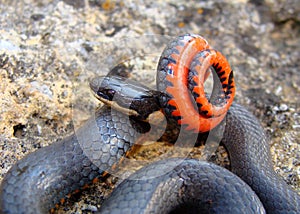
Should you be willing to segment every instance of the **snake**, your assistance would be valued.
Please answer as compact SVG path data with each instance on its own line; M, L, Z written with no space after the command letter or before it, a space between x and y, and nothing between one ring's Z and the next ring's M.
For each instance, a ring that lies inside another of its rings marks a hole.
M118 186L108 199L101 206L99 212L104 213L234 213L300 213L300 196L275 172L273 168L268 140L258 119L244 107L232 101L235 91L233 73L224 57L217 51L212 49L203 37L191 34L186 34L175 39L165 48L158 63L157 76L157 90L153 90L137 82L118 77L110 76L93 79L90 84L92 90L106 105L96 110L94 115L72 135L29 154L15 163L4 177L0 187L0 213L47 213L54 210L55 206L64 200L67 195L78 190L107 176L130 152L139 138L150 130L149 117L159 110L165 114L169 123L175 123L186 131L204 133L211 129L217 129L220 121L225 121L225 127L221 142L229 153L231 167L231 171L209 162L190 159L172 158L152 163L136 172ZM216 87L215 96L211 100L202 94L204 88L203 83L208 75L207 69L211 66L215 69L214 76L221 83ZM159 174L157 169L162 170L166 173ZM185 108L189 108L193 113L188 112ZM192 101L186 99L195 97ZM184 100L179 100L184 96Z

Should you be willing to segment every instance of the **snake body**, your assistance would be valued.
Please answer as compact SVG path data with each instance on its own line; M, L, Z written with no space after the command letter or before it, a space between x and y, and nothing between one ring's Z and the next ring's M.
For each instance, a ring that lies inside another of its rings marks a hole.
M231 171L247 183L260 199L267 213L300 213L300 196L286 184L284 180L277 175L273 169L270 153L269 145L267 139L259 122L253 115L242 106L237 104L233 104L226 115L226 125L224 135L222 142L229 153L231 164ZM188 180L198 179L209 180L221 188L225 188L225 193L220 197L226 199L230 205L228 211L223 205L223 210L216 211L219 201L216 196L207 197L197 204L206 204L208 207L204 213L241 213L242 211L246 213L265 213L260 207L250 205L252 209L246 206L248 202L244 193L238 194L239 199L230 200L235 197L229 194L240 191L233 187L229 187L223 183L225 179L230 184L236 183L219 175L206 177L200 171L196 169ZM144 186L151 185L158 188L149 188L149 192L144 193L145 189L139 191L140 194L136 194L135 200L135 204L140 204L144 201L142 196L147 196L151 204L160 204L163 199L168 198L169 189L180 188L184 189L186 184L181 184L186 177L177 174L176 168L169 174L164 177L155 179L150 179L146 181L142 181ZM141 182L129 179L121 189L117 188L116 192L108 202L108 209L104 203L103 210L109 210L114 213L125 208L117 203L113 203L113 201L123 201L123 204L130 204L131 199L127 202L125 193L127 193L131 190L135 191L134 184ZM145 205L149 210L140 209L141 213L168 213L171 207L184 206L182 200L186 202L188 199L182 199L180 191L178 191L175 199L168 201L167 205L160 207L159 211L155 212L156 206ZM196 189L190 195L196 194L198 188L206 188L207 182L202 184L197 183L194 187ZM182 165L190 165L191 169L199 167L200 163L194 165L188 162ZM135 177L145 176L147 170L141 170ZM206 192L199 191L196 198L201 198ZM228 170L221 172L224 176L231 176ZM134 209L129 210L134 213L137 207L133 205ZM237 205L239 202L244 203L245 206ZM217 206L208 206L209 202ZM254 196L250 194L253 200L256 200ZM171 180L177 178L177 182ZM165 191L159 188L165 187ZM188 207L185 213L191 209ZM156 167L152 165L150 169ZM209 191L214 191L211 187ZM195 200L191 196L190 200ZM164 162L160 164L168 164ZM173 179L174 174L177 175ZM218 169L213 170L218 172Z
M91 183L98 177L104 176L104 171L112 167L131 147L135 140L136 135L147 130L143 124L131 122L132 126L127 125L128 120L126 115L116 111L112 111L105 106L95 113L95 119L91 119L79 130L74 134L62 140L52 144L28 155L16 163L9 171L3 179L0 189L0 213L30 214L46 213L63 199L68 194L80 189L86 185ZM89 150L92 150L94 157L86 155ZM127 130L115 125L116 122L121 126L127 126ZM84 144L80 144L78 139L85 138ZM93 126L96 121L96 127Z
M213 164L191 160L182 160L176 159L155 163L139 171L130 179L122 183L102 207L102 212L113 213L121 213L128 211L142 213L166 213L180 211L186 208L192 212L201 210L210 213L239 213L243 211L250 213L268 213L300 213L300 196L294 191L274 172L270 156L270 149L262 127L254 116L243 107L237 104L228 104L234 94L233 81L231 69L226 68L227 75L225 80L223 76L223 70L215 65L223 92L217 99L214 110L210 112L201 104L207 101L203 98L195 101L196 105L203 114L201 117L210 121L204 128L217 126L212 121L216 118L224 118L226 124L222 142L229 153L232 173ZM180 115L182 102L176 103L174 99L180 94L172 88L165 94L154 92L138 84L125 82L122 78L107 78L106 90L104 94L109 101L112 92L115 97L117 91L120 95L120 99L136 100L132 107L126 102L122 102L117 105L131 108L129 122L128 116L120 111L114 111L105 106L98 110L95 115L74 134L47 147L42 148L20 160L12 167L4 178L0 187L0 213L46 213L65 196L104 176L117 165L131 149L140 135L147 132L150 127L148 123L141 121L148 117L151 111L157 111L157 105L162 105L166 114L188 129L201 131L199 127L190 126L186 125L186 115ZM166 47L158 67L163 72L158 75L158 80L166 80L167 83L161 85L159 89L166 89L175 86L179 81L167 76L174 73L170 67L174 57L170 52L173 46ZM155 175L157 166L167 166L175 163L175 168L162 176L142 181L136 181L132 178L139 178L149 175ZM145 98L155 107L147 109L142 105ZM219 105L229 109L226 116L218 109ZM190 38L195 36L187 35L176 40L174 44L178 45L182 39ZM193 80L185 84L193 91L195 87ZM94 91L97 89L98 81L91 84ZM205 71L200 79L206 79ZM210 192L203 192L210 186ZM207 54L198 56L205 59ZM113 89L112 85L121 86Z
M125 132L121 129L114 128L115 120L121 123L126 115L104 108L95 114L96 119L102 139L97 147L87 140L86 146L99 153L96 148L103 146L101 151L94 163L85 155L75 135L69 137L30 154L16 163L5 177L1 185L0 194L1 213L46 213L67 194L78 189L104 173L101 169L109 168L111 164L118 160L126 151L130 150L136 136L129 133L137 133L135 128L142 130L145 129L137 123L136 127L132 128ZM270 156L269 147L264 133L256 118L242 106L233 103L226 117L226 125L223 142L229 152L232 171L245 181L256 193L268 213L300 213L300 196L287 185L273 170ZM231 179L233 174L223 169L220 173L231 178L226 180L226 185L222 186L225 181L220 177L211 176L207 177L225 191L225 198L233 206L228 213L238 213L243 209L250 213L256 213L253 208L238 206L234 203L245 204L245 195L230 184L238 183ZM125 190L127 186L116 189L124 194L114 194L107 203L117 206L120 213L125 209L121 205L128 204L127 209L135 210L138 198L142 200L145 194L145 189L138 187ZM147 213L151 209L155 209L155 204L162 200L159 196L165 191L153 190L147 202L148 206L142 207L142 212ZM83 134L95 135L96 130L90 129L89 121L82 129ZM154 182L162 182L165 186L172 185L180 185L184 178L180 177L180 182L170 183L159 177ZM204 200L202 204L211 204L210 211L214 210L214 202L216 198L212 197ZM232 192L238 192L238 202L230 201L231 197L226 196ZM165 209L159 209L159 214L173 206L169 202L163 205ZM105 212L115 211L115 207L104 209ZM192 173L192 177L198 178L197 173ZM187 162L186 166L190 165L195 168L193 164ZM177 201L182 200L179 193ZM213 169L213 164L206 166ZM204 193L200 191L198 197ZM175 171L169 175L174 176ZM117 152L111 153L117 148ZM121 199L115 199L116 195ZM262 211L259 205L258 210ZM126 134L126 140L123 139ZM242 187L247 185L243 183Z
M233 100L235 93L235 88L233 74L229 64L224 56L219 52L211 48L207 41L201 36L190 34L186 34L175 39L166 47L161 55L158 65L157 74L157 86L158 90L164 92L168 96L161 96L159 97L162 108L169 119L171 118L184 127L185 130L196 132L206 132L217 126L224 118ZM206 98L204 87L204 83L209 74L208 70L210 66L214 69L217 77L215 81L221 83L221 90L219 90L221 101L215 104Z
M263 206L258 198L250 187L238 177L227 170L212 163L190 159L166 159L149 165L144 168L133 175L129 179L122 183L102 205L100 213L112 213L118 214L125 213L223 213L231 213L238 214L242 212L257 214L260 213L265 213ZM166 170L166 174L161 175L157 172L160 170ZM167 170L170 167L175 167L170 171ZM154 177L149 180L149 176ZM121 203L114 203L117 201Z

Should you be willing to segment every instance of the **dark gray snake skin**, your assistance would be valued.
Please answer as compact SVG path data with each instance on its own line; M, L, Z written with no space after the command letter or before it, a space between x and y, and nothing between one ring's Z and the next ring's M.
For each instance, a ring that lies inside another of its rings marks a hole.
M248 186L256 193L267 213L300 213L300 196L294 191L274 172L271 162L269 148L264 132L257 119L242 106L233 103L226 117L226 124L223 143L229 152L232 171L245 181L247 185L229 171L212 164L193 160L185 160L171 171L154 179L149 179L145 181L135 181L131 179L120 185L112 196L102 207L101 211L108 213L170 213L175 213L179 213L186 208L192 213L197 210L206 213L264 213L260 203ZM69 193L92 181L96 177L100 176L123 156L131 148L139 134L147 131L149 127L131 120L132 127L128 125L127 116L104 107L95 114L98 131L92 128L93 119L87 122L77 133L85 138L85 149L89 149L97 155L86 157L78 141L78 136L74 135L28 155L19 161L9 170L0 187L0 213L45 213ZM169 162L159 162L158 167L152 165L132 176L141 177L153 174L160 165L167 165L181 161L177 159ZM208 193L203 190L210 186ZM200 180L211 182L202 184ZM172 194L170 190L176 190ZM157 190L152 187L159 187Z
M109 199L105 201L100 210L101 213L113 213L117 214L126 213L222 213L234 213L238 214L244 211L255 214L261 213L265 213L263 206L260 201L251 188L238 177L224 168L218 166L212 163L199 161L192 159L166 159L147 166L130 177L130 179L124 182L114 191ZM159 174L160 170L167 171L162 175ZM174 167L172 171L168 171L169 167Z
M131 147L139 133L147 131L143 124L131 122L132 126L127 125L128 117L116 111L110 111L108 107L104 107L95 113L95 118L90 119L83 127L74 134L61 141L56 142L35 152L28 155L16 163L9 171L3 179L0 189L0 213L30 214L47 213L56 204L69 193L71 193L87 184L91 183L93 179L102 175L104 170L108 169L122 157ZM86 156L82 148L87 152L93 150L93 156ZM78 138L84 138L84 145L79 143ZM97 130L93 127L95 120ZM125 126L127 128L120 128Z
M129 213L143 213L145 209L150 213L169 213L174 207L187 206L177 212L179 213L265 213L259 205L248 204L248 197L252 198L252 202L256 204L256 199L252 194L246 196L239 187L227 187L224 181L241 185L236 178L230 177L230 173L221 170L212 164L202 163L190 161L182 162L182 166L175 167L174 170L163 176L156 179L150 179L146 181L135 181L129 180L120 185L120 186L107 202L103 204L102 210L106 213L117 213L122 209ZM258 196L264 207L267 213L300 213L300 196L287 185L274 171L271 161L269 145L266 137L261 126L255 117L243 107L233 103L226 117L226 124L224 136L222 141L229 153L231 162L232 171L246 182ZM139 190L144 193L131 196L131 198L140 199L135 205L126 209L123 205L131 201L126 199L129 192L138 192L136 190L142 186L147 186L150 188ZM153 164L148 167L145 171L143 169L134 176L139 177L145 177L160 168ZM185 167L189 165L191 169L189 178L187 171L181 171L180 167ZM223 189L224 187L224 192L221 197L217 199L217 197ZM203 187L197 182L204 179ZM205 190L208 185L210 188L208 194ZM163 161L160 165L166 165L168 161ZM122 201L121 205L112 201ZM245 188L246 192L251 193L251 191ZM197 184L192 188L192 183ZM227 201L230 205L224 205ZM215 185L219 187L214 190ZM202 174L202 169L206 172ZM136 188L135 184L140 184ZM141 198L141 194L145 197ZM242 205L238 204L240 201Z

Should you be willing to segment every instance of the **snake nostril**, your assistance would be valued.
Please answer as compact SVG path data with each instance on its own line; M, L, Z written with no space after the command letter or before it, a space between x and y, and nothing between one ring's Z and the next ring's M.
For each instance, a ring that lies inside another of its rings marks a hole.
M102 81L103 81L103 78L99 77L95 77L90 81L89 85L90 83L90 86L91 90L95 93L98 91L99 87L100 86Z

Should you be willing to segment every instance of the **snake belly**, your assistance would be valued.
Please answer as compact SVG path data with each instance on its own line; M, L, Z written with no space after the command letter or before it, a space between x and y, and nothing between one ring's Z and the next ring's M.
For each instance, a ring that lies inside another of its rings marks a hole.
M186 130L197 133L205 132L209 131L218 125L224 118L234 98L235 92L235 85L232 71L229 64L224 56L218 51L212 49L206 40L200 36L192 34L186 34L177 38L170 42L161 55L158 65L156 78L158 90L166 94L166 96L160 96L159 99L163 110L169 120L174 121L180 125ZM214 69L217 78L214 78L214 88L216 84L220 84L219 91L219 103L214 103L206 97L204 89L204 83L209 74L209 66Z

